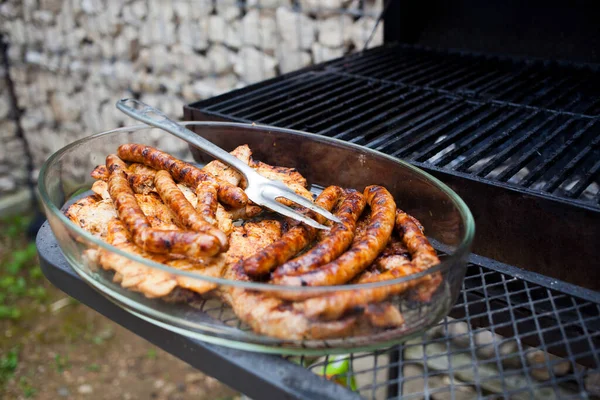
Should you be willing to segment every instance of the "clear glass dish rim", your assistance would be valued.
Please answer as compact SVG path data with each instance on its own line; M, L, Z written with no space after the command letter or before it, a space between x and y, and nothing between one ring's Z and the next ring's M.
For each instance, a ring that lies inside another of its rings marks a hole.
M291 135L304 137L310 140L329 142L345 147L350 147L363 152L373 153L397 163L429 181L448 196L457 208L465 225L465 232L460 244L437 265L425 271L407 276L385 281L359 284L348 284L333 286L291 286L257 282L235 280L205 276L192 272L179 270L153 261L137 255L123 251L96 237L74 223L57 207L52 202L44 183L53 163L72 148L92 139L117 133L138 131L144 129L157 129L146 125L134 125L113 129L88 136L73 142L56 151L45 161L40 170L38 181L38 189L45 209L55 217L68 229L83 237L88 241L99 247L151 268L156 268L165 272L226 286L230 286L260 291L272 291L306 293L320 293L377 288L411 281L436 272L446 271L468 254L474 237L475 225L473 217L468 207L456 193L441 181L424 171L404 161L375 150L337 139L291 129L281 128L264 125L229 122L205 121L179 121L183 126L226 127L273 131Z

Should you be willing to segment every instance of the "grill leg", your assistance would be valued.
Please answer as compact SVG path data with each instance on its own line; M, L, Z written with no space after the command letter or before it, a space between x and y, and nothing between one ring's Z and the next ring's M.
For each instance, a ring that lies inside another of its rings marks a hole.
M387 386L387 398L389 399L396 398L400 399L403 394L403 383L400 383L400 379L402 378L402 369L403 353L402 346L400 345L394 348L391 352L389 358L390 369L388 367L388 382L392 382Z

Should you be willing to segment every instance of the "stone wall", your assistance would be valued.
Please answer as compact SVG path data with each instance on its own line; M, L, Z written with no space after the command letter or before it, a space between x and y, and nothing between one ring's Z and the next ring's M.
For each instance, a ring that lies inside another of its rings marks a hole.
M335 58L364 47L382 7L382 0L209 0L8 0L0 4L0 29L10 46L8 52L10 78L14 84L19 106L22 111L20 122L31 149L34 164L37 169L50 154L66 144L86 135L130 123L113 105L122 96L136 96L176 117L180 117L184 103L200 100L315 63ZM3 93L0 111L2 130L0 135L13 137L11 124L5 120ZM5 170L12 171L5 159L8 149L0 155L0 183ZM10 184L0 185L0 194L12 190L23 182L12 179ZM382 26L379 26L370 46L382 43Z
M13 109L6 80L6 71L4 67L0 65L0 196L5 193L11 193L17 191L19 187L26 186L27 176L25 150L23 141L18 137L17 130L17 126L14 120Z

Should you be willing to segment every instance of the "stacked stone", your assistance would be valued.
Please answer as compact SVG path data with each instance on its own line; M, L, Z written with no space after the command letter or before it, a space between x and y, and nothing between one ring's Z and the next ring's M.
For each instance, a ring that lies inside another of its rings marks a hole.
M4 196L15 192L24 186L27 180L26 159L24 156L25 152L24 144L17 134L17 126L13 119L11 102L8 89L6 86L6 72L3 66L0 66L0 171L0 199Z
M20 122L30 143L35 166L39 167L50 154L70 142L93 133L133 123L114 108L115 101L124 96L136 96L175 117L181 117L184 104L213 96L315 63L319 63L364 47L382 7L382 0L304 0L294 3L290 0L194 0L131 0L126 2L111 0L7 0L0 5L0 30L10 45L8 54L19 107L23 113ZM382 43L382 29L380 25L370 46ZM7 168L5 161L0 161L0 172ZM0 122L9 126L3 111ZM9 135L8 127L0 134Z

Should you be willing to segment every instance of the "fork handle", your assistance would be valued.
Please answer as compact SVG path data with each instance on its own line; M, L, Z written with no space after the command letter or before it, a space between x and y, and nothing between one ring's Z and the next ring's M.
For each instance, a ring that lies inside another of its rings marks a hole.
M139 100L125 98L117 101L116 106L120 111L133 118L148 125L164 130L189 143L212 156L216 159L234 168L243 175L247 179L251 176L256 173L253 169L237 158L224 150L173 120L157 109Z

